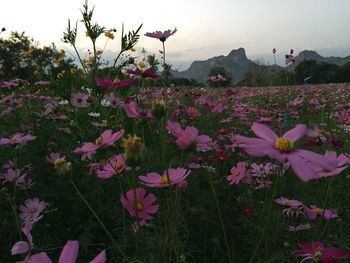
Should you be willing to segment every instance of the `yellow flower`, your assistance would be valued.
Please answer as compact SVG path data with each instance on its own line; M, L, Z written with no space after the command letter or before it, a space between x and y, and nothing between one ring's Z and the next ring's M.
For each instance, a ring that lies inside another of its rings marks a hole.
M139 67L141 68L145 68L147 66L145 62L144 61L140 61L138 64Z
M135 52L137 50L135 48L131 48L130 51Z
M86 36L87 37L91 37L91 33L88 31L85 32Z
M114 36L112 32L110 31L106 31L105 34L105 36L113 40L114 38Z

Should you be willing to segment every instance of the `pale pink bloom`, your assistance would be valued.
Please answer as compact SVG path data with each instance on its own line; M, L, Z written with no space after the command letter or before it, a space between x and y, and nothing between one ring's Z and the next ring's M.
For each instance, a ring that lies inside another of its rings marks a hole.
M337 166L335 170L329 171L316 167L315 169L319 175L321 177L334 176L339 174L347 168L350 163L350 159L346 156L344 154L340 154L337 158L337 153L332 151L326 151L326 153L324 155L325 158L329 160L332 160L337 163Z
M78 241L74 240L75 241L68 241L64 247L59 257L58 262L59 263L75 263L77 259L78 255L79 245ZM45 252L41 252L41 253L36 254L29 257L30 258L25 261L25 263L52 263L51 259L48 256ZM106 262L106 255L105 250L102 250L92 261L91 259L90 263L102 263Z
M7 145L5 144L15 145L18 147L20 147L24 145L29 141L32 141L36 139L36 136L33 136L29 134L26 135L22 133L16 133L7 138L0 138L0 145Z
M167 187L173 185L181 185L185 180L190 173L191 172L183 168L177 168L175 169L169 169L165 171L163 175L159 175L158 173L154 172L149 173L145 176L142 175L137 178L142 182L140 183L142 183L149 187L153 187L160 188Z
M73 106L79 108L88 108L90 105L89 101L88 103L89 96L88 94L81 92L75 92L77 93L72 93L71 96L70 101Z
M304 224L303 224L296 226L289 226L287 229L288 231L295 232L303 231L311 229L311 225L308 223Z
M162 42L165 42L167 38L171 36L177 32L177 31L176 27L172 32L170 29L163 32L159 31L152 32L148 32L144 35L152 38L156 38L158 39Z
M311 262L315 262L332 263L336 260L344 260L350 258L350 252L345 250L340 249L333 247L325 247L323 243L319 242L314 242L310 243L304 243L298 244L298 248L300 249L295 251L290 255L300 257L304 257L302 261L299 263L303 263L309 260L311 260Z
M124 108L126 112L128 117L131 118L139 118L141 116L140 111L136 102L135 101L131 101L131 102L125 104Z
M240 147L244 149L247 154L258 157L265 156L275 159L283 163L289 163L292 169L301 180L306 182L312 179L317 179L320 178L314 168L314 166L331 171L336 168L336 164L333 160L328 160L321 155L313 152L301 149L294 149L294 143L305 135L307 129L305 125L300 124L285 133L282 137L278 137L275 132L268 127L262 124L254 123L251 128L258 138L250 138L242 136L235 136L236 141L238 142Z
M159 205L153 205L153 204L156 200L157 199L155 195L150 193L146 195L146 193L145 189L141 188L130 189L126 194L126 195L121 197L120 200L123 206L123 207L127 209L130 215L130 216L139 218L140 219L145 221L153 219L152 215L156 213L159 209Z
M5 179L5 181L11 182L15 182L17 186L21 189L27 189L31 187L32 186L32 182L31 179L26 180L26 178L27 174L22 172L22 169L15 169L9 168L6 172L2 174L3 179Z
M98 137L95 141L95 143L90 142L84 143L82 147L80 147L76 148L73 152L75 153L82 154L82 160L85 160L86 158L91 159L93 154L100 148L105 147L112 146L116 141L122 137L124 133L124 128L119 131L114 133L113 132L112 130L107 130L102 133L100 137Z
M20 212L19 216L25 223L33 223L38 221L44 216L40 213L46 208L46 203L43 201L41 201L36 197L32 199L28 199L25 201L25 205L20 205L19 210L20 208L21 214Z
M284 197L281 197L275 200L275 202L280 205L287 206L288 206L287 208L283 209L282 213L287 215L288 217L290 216L294 216L296 217L302 214L304 214L303 209L304 211L304 207L303 203L298 200L291 200Z
M227 181L228 179L230 185L235 184L237 184L243 179L250 176L250 175L247 169L246 164L245 162L238 162L236 166L231 168L231 174L227 177Z
M102 179L108 179L117 174L121 174L124 172L127 167L124 156L121 154L119 154L109 159L106 163L101 169L97 169L97 171L96 172L98 177Z
M13 246L11 250L11 255L14 255L27 253L31 251L33 243L32 240L31 229L32 231L32 224L30 223L26 223L24 227L22 228L22 232L23 232L27 239L27 241L22 241L16 242Z
M190 119L194 119L200 116L200 113L199 112L196 108L192 107L188 107L186 111L188 115L190 118Z
M333 210L318 208L317 206L313 205L309 206L311 207L306 207L305 205L305 212L309 219L314 220L316 219L318 215L321 216L327 220L335 218L339 218L338 217L337 213Z
M206 135L198 135L198 130L194 127L186 127L185 130L181 128L180 124L169 121L168 120L167 127L168 131L169 131L177 138L176 143L182 150L186 149L194 143L195 143L200 147L204 147L210 143L211 141L210 137Z

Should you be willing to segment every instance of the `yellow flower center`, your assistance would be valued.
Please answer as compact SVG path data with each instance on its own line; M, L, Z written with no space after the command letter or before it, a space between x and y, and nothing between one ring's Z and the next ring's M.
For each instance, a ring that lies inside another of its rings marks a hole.
M15 136L11 136L13 137L10 137L10 141L14 142L15 144L17 141L17 140Z
M316 208L315 210L317 214L322 215L323 215L324 211L324 209L320 208Z
M322 258L323 254L320 248L316 250L314 254L314 256L316 260L320 260Z
M100 145L103 143L102 137L98 137L95 141L95 144Z
M55 160L54 160L53 164L55 168L57 168L61 166L66 163L66 161L64 157L60 157L62 158L59 158Z
M283 138L279 138L276 140L275 147L276 148L281 151L284 152L288 152L292 150L294 146L293 140L292 142L290 139Z
M136 202L136 207L138 211L142 211L144 207L144 205L139 201Z
M113 81L114 84L118 84L121 83L121 80L117 78L116 77Z
M167 176L161 176L160 181L161 184L170 184L171 182L170 178Z
M124 166L124 164L120 162L118 162L114 164L114 168L117 170L121 170Z
M240 171L237 170L232 174L237 177L241 175Z
M35 213L39 210L38 209L34 207L30 209L30 213L34 214Z

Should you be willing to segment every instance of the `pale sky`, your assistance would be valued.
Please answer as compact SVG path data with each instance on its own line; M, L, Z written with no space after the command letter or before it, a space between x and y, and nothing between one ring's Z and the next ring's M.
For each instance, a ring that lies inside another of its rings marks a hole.
M292 1L278 0L181 0L174 1L162 0L135 0L131 1L109 0L90 0L88 5L96 7L93 20L108 28L114 27L118 30L115 40L109 42L107 48L116 53L119 49L119 42L122 22L126 29L136 29L142 22L141 38L136 48L144 48L150 53L155 53L159 55L158 51L161 47L161 41L144 36L143 33L177 28L178 32L166 40L167 61L176 68L186 69L193 60L204 60L214 56L227 55L231 50L241 47L245 48L248 58L252 59L261 58L271 62L273 58L271 50L276 47L278 60L282 61L284 54L293 48L296 53L306 49L318 51L321 55L350 56L350 0L296 0ZM66 28L68 17L74 22L81 19L80 9L85 0L0 0L0 27L6 27L7 31L1 37L6 37L10 31L24 31L45 46L54 41L58 48L68 49L70 45L62 43L61 39ZM81 36L78 41L78 46L84 50L90 48L81 22L77 33ZM98 45L103 48L106 39L103 35Z

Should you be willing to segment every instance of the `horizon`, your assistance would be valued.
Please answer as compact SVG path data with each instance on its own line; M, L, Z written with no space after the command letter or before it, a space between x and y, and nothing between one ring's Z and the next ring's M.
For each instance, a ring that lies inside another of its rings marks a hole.
M276 58L278 65L283 65L284 56L292 47L296 54L304 50L314 50L322 56L334 56L345 57L350 55L350 41L344 32L350 32L350 25L347 21L347 15L350 11L350 2L346 0L336 0L331 3L326 0L310 0L305 3L292 5L275 0L269 0L262 3L257 0L248 0L244 2L224 0L220 1L220 5L214 4L208 0L202 1L200 5L194 1L181 0L169 10L163 8L164 1L156 0L151 4L138 0L134 1L132 5L108 0L96 1L89 0L89 6L95 8L93 21L97 21L100 25L117 29L115 40L109 42L106 47L106 54L119 51L121 26L123 22L126 30L136 30L139 24L144 23L140 33L140 40L136 47L139 55L141 49L145 48L148 54L155 54L160 57L161 42L143 35L148 32L178 28L178 32L166 41L167 62L173 65L173 69L186 70L193 61L202 61L214 57L222 55L226 56L231 50L243 47L249 59L253 60L259 59L268 64L273 64L272 48L277 48ZM85 1L73 1L63 0L57 5L40 0L30 2L21 0L13 0L2 4L0 15L3 19L0 26L8 29L0 36L6 39L11 31L24 32L42 45L47 45L54 42L58 49L70 50L70 45L64 44L61 40L69 19L74 23L81 18L80 10ZM79 23L78 36L78 48L84 53L91 47L85 36L81 23ZM102 50L106 39L102 36L101 41L96 44ZM162 12L166 12L166 15L158 16Z

